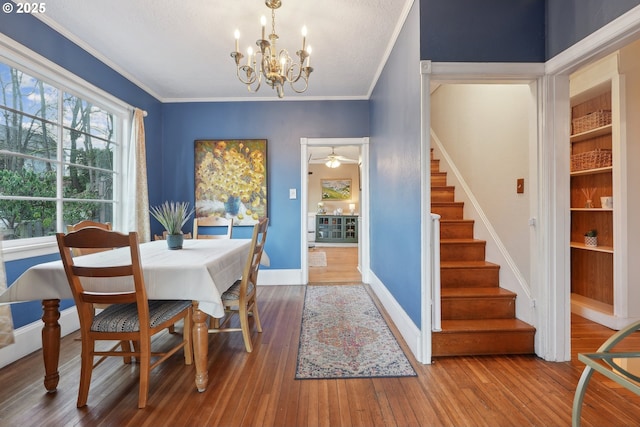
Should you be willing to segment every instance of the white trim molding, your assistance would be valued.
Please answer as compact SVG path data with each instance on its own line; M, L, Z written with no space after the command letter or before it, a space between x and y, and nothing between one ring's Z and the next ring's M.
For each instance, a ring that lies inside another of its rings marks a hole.
M391 319L413 354L420 363L428 363L420 359L421 351L421 331L415 324L401 306L395 299L384 284L373 272L369 272L371 277L370 284L371 288Z

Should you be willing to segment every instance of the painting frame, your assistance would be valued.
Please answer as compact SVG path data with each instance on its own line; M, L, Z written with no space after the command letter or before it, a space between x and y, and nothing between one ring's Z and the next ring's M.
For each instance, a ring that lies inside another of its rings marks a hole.
M261 218L268 217L268 179L267 156L267 139L200 139L194 141L194 174L195 214L196 218L202 217L217 216L234 220L234 226L254 226Z
M320 179L321 189L321 200L326 201L324 200L342 201L351 200L352 196L352 179L348 178L329 178L327 179Z

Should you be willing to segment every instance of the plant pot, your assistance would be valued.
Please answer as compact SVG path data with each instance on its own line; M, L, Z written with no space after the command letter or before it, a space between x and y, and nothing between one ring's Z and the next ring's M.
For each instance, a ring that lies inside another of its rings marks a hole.
M585 245L587 246L594 247L598 245L597 242L597 236L585 236Z
M182 248L183 246L184 236L183 234L168 234L166 238L168 249L173 250L183 249Z

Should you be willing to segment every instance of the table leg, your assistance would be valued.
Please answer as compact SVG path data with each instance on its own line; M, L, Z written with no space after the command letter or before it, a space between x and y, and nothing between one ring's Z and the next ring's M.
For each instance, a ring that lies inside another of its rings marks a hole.
M43 315L42 319L44 323L42 331L43 359L44 358L45 371L44 384L47 392L52 393L56 391L59 380L58 365L59 361L61 330L58 321L60 317L59 307L60 299L42 300L43 310Z
M196 370L195 384L196 382L197 391L202 392L206 390L208 383L207 357L208 353L208 328L206 323L207 315L198 309L198 301L193 301L193 332L192 332L194 351L194 355Z

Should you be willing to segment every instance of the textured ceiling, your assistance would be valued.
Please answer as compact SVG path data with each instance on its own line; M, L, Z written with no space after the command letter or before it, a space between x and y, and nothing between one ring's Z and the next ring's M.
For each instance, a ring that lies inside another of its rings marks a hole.
M250 94L235 76L235 63L229 54L234 48L234 32L236 28L241 32L240 49L242 53L260 37L260 16L267 16L267 32L270 28L270 11L262 0L46 0L46 13L37 16L49 25L162 101L271 100L276 98L275 92L264 84L258 93ZM276 32L280 38L278 48L285 48L293 55L302 45L301 27L305 24L308 29L307 42L312 48L311 65L314 69L307 92L298 96L287 86L284 99L367 99L376 81L413 0L282 0L282 6L276 10Z

